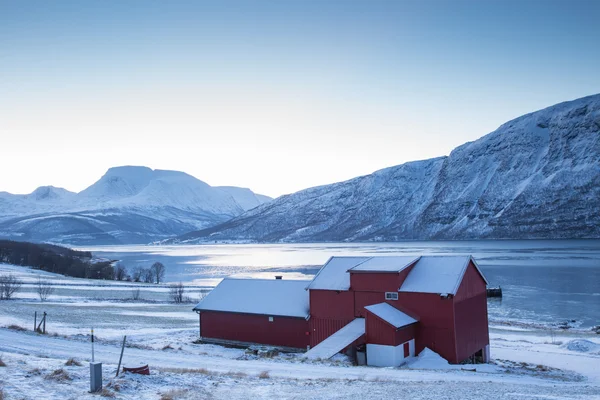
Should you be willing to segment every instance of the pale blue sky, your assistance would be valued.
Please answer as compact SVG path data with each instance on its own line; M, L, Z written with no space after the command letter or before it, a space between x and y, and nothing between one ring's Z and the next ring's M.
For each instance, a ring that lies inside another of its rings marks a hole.
M600 1L254 1L54 1L0 0L0 190L24 194L41 185L53 184L78 192L100 177L107 168L118 165L145 165L155 168L183 170L211 184L244 186L273 197L311 186L343 180L403 162L448 154L454 147L488 133L509 119L560 102L600 92Z

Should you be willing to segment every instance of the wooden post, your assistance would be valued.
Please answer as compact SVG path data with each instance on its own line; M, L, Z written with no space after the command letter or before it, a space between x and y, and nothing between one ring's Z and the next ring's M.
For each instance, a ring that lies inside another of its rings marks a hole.
M35 311L34 316L34 332L36 331L37 321L37 311Z
M126 340L126 335L125 335L123 340L122 347L119 360L118 366L115 377L117 377L119 373L122 360L124 349L125 344Z
M43 334L46 334L46 315L47 315L45 311L43 314Z

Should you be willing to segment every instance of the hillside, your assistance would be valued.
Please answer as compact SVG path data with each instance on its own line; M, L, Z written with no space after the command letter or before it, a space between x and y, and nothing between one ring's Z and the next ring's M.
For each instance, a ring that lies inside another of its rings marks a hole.
M301 242L336 241L392 241L406 239L457 239L596 238L600 237L600 95L594 95L550 107L509 121L490 134L454 149L449 156L407 163L343 182L308 189L282 197L251 210L223 224L183 235L171 241L175 243L199 243L210 241Z

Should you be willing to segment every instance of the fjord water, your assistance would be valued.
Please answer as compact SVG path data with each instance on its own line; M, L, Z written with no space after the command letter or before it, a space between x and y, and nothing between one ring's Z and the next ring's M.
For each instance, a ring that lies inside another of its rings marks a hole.
M166 282L180 281L214 287L222 278L232 275L243 277L272 278L276 275L283 275L285 279L310 279L331 256L354 255L425 255L470 254L474 256L491 286L501 286L504 293L503 299L489 299L489 321L517 321L525 323L549 325L574 320L572 325L584 328L600 324L600 240L545 240L491 241L413 241L390 243L271 244L267 245L249 244L199 245L189 246L118 246L85 248L97 256L121 260L129 269L139 266L147 267L157 260L163 262L167 266Z

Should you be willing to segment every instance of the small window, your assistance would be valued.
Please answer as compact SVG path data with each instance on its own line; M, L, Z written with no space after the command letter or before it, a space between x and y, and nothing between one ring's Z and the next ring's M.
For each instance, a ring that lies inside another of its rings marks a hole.
M274 320L273 316L269 316L269 322L273 322Z
M398 293L396 292L385 292L385 300L398 300Z

